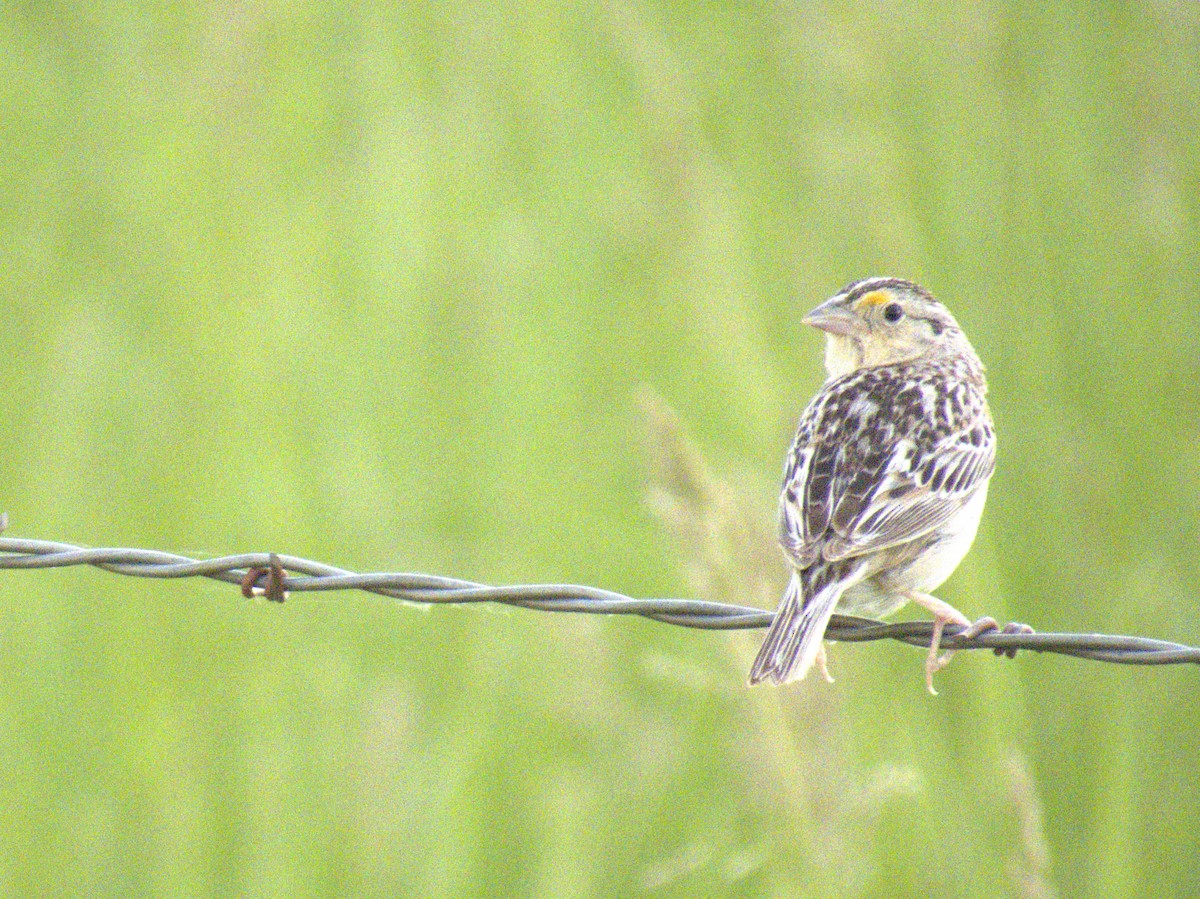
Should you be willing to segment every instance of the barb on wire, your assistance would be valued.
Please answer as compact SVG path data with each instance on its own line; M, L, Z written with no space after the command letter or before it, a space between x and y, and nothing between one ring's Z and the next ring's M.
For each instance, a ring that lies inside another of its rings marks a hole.
M203 577L241 586L244 595L259 594L280 602L290 593L355 589L419 604L458 604L492 602L551 612L636 615L672 625L714 630L766 628L774 614L757 608L689 599L637 599L599 588L564 584L493 586L439 576L409 573L358 573L298 557L268 553L248 553L203 560L158 551L132 548L85 548L65 543L0 537L0 570L43 569L87 564L120 575L153 578ZM962 627L947 626L941 642L944 649L990 649L1001 653L1020 649L1061 654L1107 662L1142 665L1200 663L1200 648L1155 639L1097 634L987 632L966 640L958 636ZM869 619L835 615L826 630L827 639L846 643L889 639L927 648L932 637L933 622L884 623ZM0 513L0 533L7 527L7 517Z

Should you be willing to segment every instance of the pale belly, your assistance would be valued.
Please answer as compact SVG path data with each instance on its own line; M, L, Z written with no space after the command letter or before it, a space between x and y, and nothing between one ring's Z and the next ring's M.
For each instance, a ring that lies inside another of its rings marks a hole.
M957 513L938 529L906 548L899 547L881 552L882 570L866 578L847 590L840 599L835 612L875 618L890 616L909 601L906 592L929 593L938 588L956 569L969 550L975 538L986 499L988 485L984 483Z

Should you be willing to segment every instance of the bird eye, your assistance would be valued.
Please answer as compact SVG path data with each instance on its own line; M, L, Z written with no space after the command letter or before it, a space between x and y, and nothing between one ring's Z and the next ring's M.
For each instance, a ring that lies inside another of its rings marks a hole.
M885 307L883 313L884 320L890 324L894 324L900 321L904 314L903 309L899 303L892 302Z

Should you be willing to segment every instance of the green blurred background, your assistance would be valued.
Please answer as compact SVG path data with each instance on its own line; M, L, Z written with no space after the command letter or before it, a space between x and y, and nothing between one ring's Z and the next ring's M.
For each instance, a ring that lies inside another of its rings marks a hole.
M210 555L274 549L360 570L426 571L493 583L571 581L647 596L701 596L772 606L785 572L770 539L780 467L798 412L822 380L820 338L798 324L802 313L856 277L886 273L920 279L952 307L988 365L1002 449L979 543L941 595L964 610L1053 630L1134 633L1200 644L1200 327L1195 312L1200 240L1200 9L1194 3L676 4L615 1L601 4L13 3L0 6L0 500L12 535ZM748 690L743 680L758 634L690 632L650 622L482 608L420 610L364 594L297 596L280 608L205 581L150 582L76 569L0 575L0 891L9 895L817 896L1184 896L1200 894L1200 676L1194 668L1126 668L1051 656L960 656L925 695L919 650L890 643L832 648L836 684ZM703 454L715 482L689 496L646 451ZM663 429L663 402L674 408L692 443Z

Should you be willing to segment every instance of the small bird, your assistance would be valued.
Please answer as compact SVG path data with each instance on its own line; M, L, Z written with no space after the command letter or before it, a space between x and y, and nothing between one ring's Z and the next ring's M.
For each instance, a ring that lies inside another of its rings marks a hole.
M779 684L802 679L815 663L829 682L822 637L833 612L882 618L913 601L934 615L934 632L925 666L927 688L934 694L933 675L948 663L951 652L939 656L940 637L946 624L964 625L970 637L999 627L988 617L973 624L960 612L929 593L948 579L974 542L995 464L996 437L986 400L985 368L952 314L923 287L904 279L879 277L854 282L809 313L804 322L825 332L826 382L804 412L786 462L779 511L778 537L793 574L749 675L751 685L766 680Z

